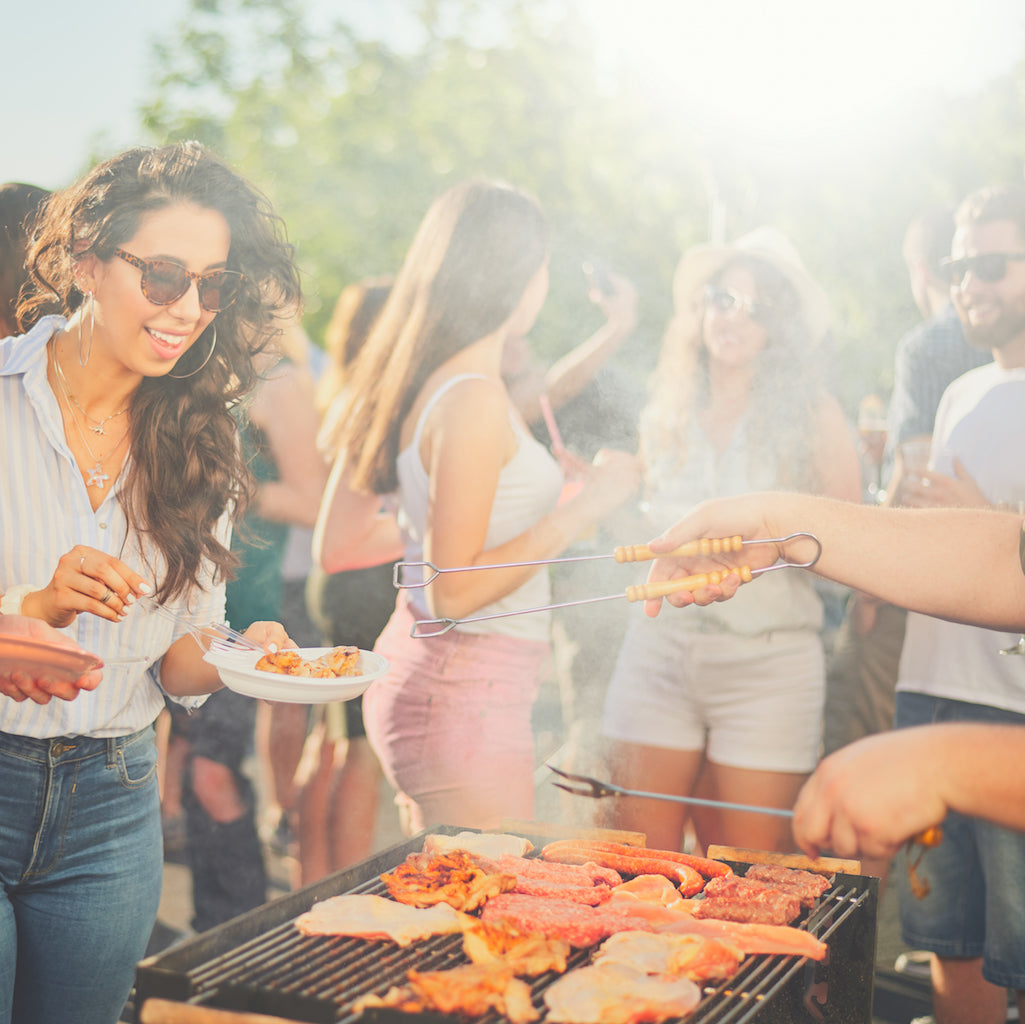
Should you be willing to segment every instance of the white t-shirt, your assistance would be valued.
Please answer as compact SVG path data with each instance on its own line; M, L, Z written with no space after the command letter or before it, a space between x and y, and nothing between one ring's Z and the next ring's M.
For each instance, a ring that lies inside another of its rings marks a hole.
M944 393L936 417L930 466L938 472L954 476L954 458L958 459L985 495L993 503L1025 500L1025 368L1006 370L993 363L970 371L953 382ZM1025 658L1000 656L1000 649L1014 645L1018 635L948 622L912 612L908 618L897 689L969 702L1025 713ZM988 565L963 564L965 575L987 573ZM952 548L942 556L957 561L961 554Z

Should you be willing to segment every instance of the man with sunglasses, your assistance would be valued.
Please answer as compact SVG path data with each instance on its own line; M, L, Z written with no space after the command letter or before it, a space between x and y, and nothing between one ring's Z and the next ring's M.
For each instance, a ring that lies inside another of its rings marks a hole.
M902 483L902 503L915 507L982 508L1025 502L1025 460L1020 451L1025 432L1025 186L986 187L966 198L957 210L950 258L942 263L967 341L994 360L959 377L944 391L934 425L929 472ZM925 900L914 897L903 874L897 878L904 941L913 948L933 951L932 976L937 1021L1004 1022L1008 987L1025 993L1025 837L976 819L952 813L945 822L943 843L926 853L921 866L932 888ZM1016 647L1017 635L951 622L913 612L908 617L898 679L895 723L898 728L941 722L1025 725L1025 665L1020 658L1003 656L1000 651Z
M897 341L894 363L894 379L887 420L886 462L892 467L898 446L909 441L930 442L939 402L946 387L964 373L991 360L990 354L968 344L952 299L943 264L949 257L955 228L953 207L940 206L924 209L909 224L901 247L912 295L923 319ZM824 717L824 753L828 755L862 737L890 730L893 726L895 694L907 611L862 592L852 593L827 668L827 687ZM887 505L903 504L901 489L901 465L889 478L886 489ZM885 878L889 860L869 864L869 873ZM904 958L900 971L906 962L915 971L917 958Z

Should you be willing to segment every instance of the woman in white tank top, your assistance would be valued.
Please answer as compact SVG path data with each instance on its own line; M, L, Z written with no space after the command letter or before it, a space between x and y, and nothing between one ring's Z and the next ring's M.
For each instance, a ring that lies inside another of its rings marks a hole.
M452 188L432 205L419 229L384 308L355 366L336 458L315 534L317 557L328 572L403 558L448 567L531 561L556 556L584 532L629 499L640 483L637 460L627 453L599 452L574 499L557 505L563 477L552 457L528 434L500 378L505 338L528 332L548 293L547 227L533 199L510 187L476 180ZM393 787L408 831L439 823L488 828L508 816L529 818L533 812L533 747L530 714L548 649L548 621L543 614L464 624L437 638L412 639L412 621L426 617L461 619L548 603L548 575L535 567L443 574L423 590L401 591L394 614L376 646L392 667L363 697L367 734ZM378 516L382 494L398 493L399 516Z

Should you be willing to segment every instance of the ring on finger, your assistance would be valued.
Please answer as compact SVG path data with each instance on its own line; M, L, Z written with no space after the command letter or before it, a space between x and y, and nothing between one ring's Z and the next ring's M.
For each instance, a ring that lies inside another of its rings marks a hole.
M84 564L85 556L81 556L80 561L80 572L84 572Z
M104 595L100 599L101 603L107 604L114 595L114 593L110 587L108 586Z

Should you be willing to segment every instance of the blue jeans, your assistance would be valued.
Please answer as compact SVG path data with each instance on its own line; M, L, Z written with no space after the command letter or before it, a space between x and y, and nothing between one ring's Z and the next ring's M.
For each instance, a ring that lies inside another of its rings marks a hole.
M43 741L0 732L0 1024L116 1024L132 986L136 963L143 957L156 918L162 879L162 850L154 730L149 727L127 737L104 739L75 736Z
M982 975L993 984L1025 991L1025 835L951 811L943 824L943 840L936 848L925 850L918 871L930 884L929 896L916 900L910 889L907 870L896 871L903 942L912 948L930 951L944 957L983 958ZM1023 715L989 706L935 697L913 692L898 692L896 704L896 727L944 722L978 722L990 724L1025 724Z

